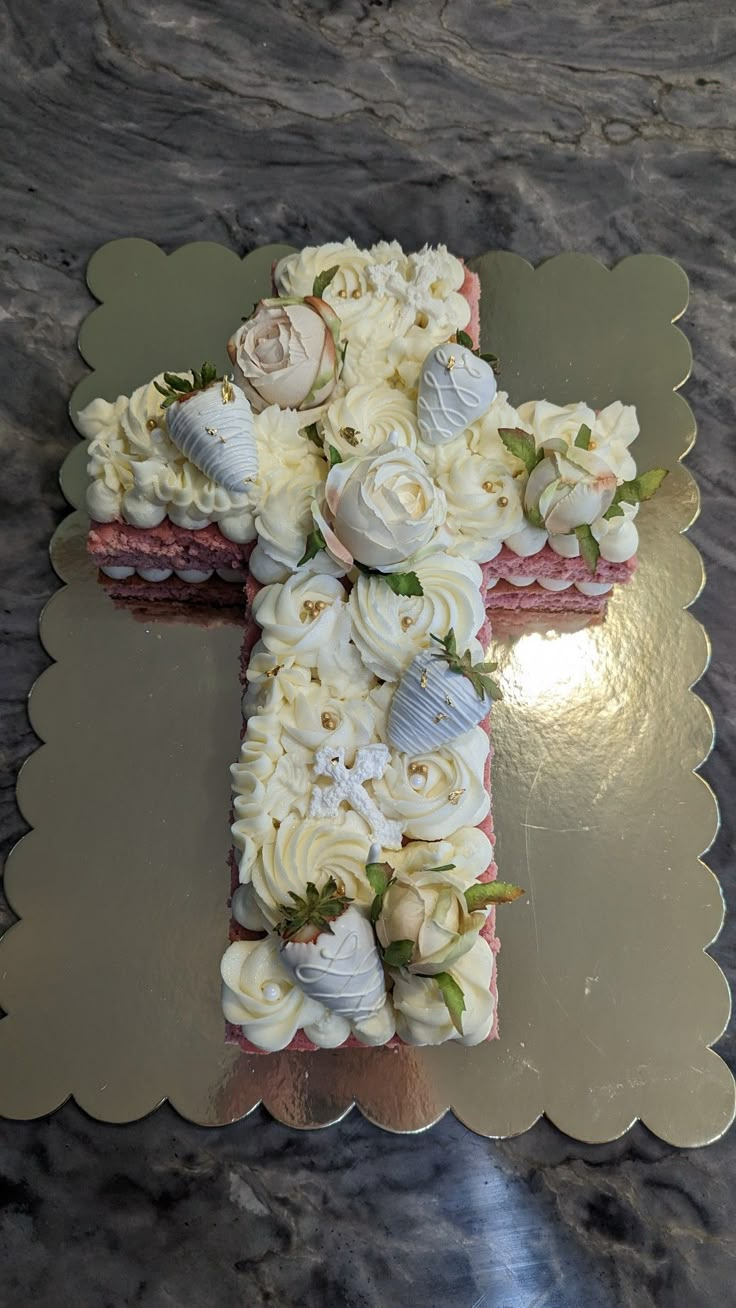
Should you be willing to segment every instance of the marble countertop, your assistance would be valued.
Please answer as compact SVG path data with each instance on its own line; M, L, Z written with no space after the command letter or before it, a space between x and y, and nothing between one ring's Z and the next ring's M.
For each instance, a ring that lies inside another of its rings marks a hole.
M67 511L57 485L57 469L76 438L65 413L68 395L85 368L75 349L76 332L90 305L83 274L91 251L116 236L143 235L169 249L194 238L224 242L241 252L270 241L315 243L351 234L361 243L394 236L410 248L439 239L466 256L505 247L536 261L566 249L587 250L609 263L637 251L660 251L682 262L693 284L685 325L696 364L685 393L697 416L701 436L688 462L703 491L703 514L691 535L705 557L710 582L695 609L714 640L712 664L699 690L715 712L720 743L704 771L724 803L722 832L708 858L728 889L733 877L734 686L731 678L736 559L733 544L733 208L736 20L726 2L580 6L575 0L251 0L176 0L152 6L139 0L10 0L3 12L4 186L0 203L5 268L0 363L3 661L3 851L26 830L14 804L13 773L35 746L24 698L47 659L36 638L38 611L57 585L46 555L50 534ZM639 1127L607 1147L582 1146L542 1122L521 1138L497 1143L472 1136L450 1117L419 1138L386 1135L355 1115L325 1133L297 1134L258 1114L231 1128L204 1131L165 1111L130 1127L101 1127L69 1104L48 1121L0 1125L0 1308L117 1305L303 1305L307 1308L545 1308L684 1305L726 1302L734 1277L736 1132L704 1150L678 1152ZM732 981L736 956L732 925L712 951ZM733 1068L736 1056L731 1035L718 1048ZM0 927L13 919L0 905Z

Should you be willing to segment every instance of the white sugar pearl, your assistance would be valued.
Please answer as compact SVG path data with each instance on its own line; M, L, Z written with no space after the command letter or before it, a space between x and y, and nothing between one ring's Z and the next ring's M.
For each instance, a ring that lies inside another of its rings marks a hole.
M281 986L273 982L267 982L262 988L262 992L266 1000L272 1002L278 1000L281 996Z

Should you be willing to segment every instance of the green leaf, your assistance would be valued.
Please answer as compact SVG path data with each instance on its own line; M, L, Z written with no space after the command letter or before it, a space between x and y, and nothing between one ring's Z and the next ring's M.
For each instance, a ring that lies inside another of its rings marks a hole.
M335 265L324 271L315 277L311 294L315 297L321 298L323 293L330 284L339 270L339 265Z
M469 912L475 911L496 903L512 902L520 897L525 893L522 888L505 882L496 881L487 883L476 882L463 892Z
M574 446L587 450L590 448L590 442L592 433L590 427L585 424L582 424L579 429L574 442Z
M382 896L385 892L391 879L390 872L388 865L381 863L368 863L366 866L366 876L368 881L376 896Z
M399 596L423 596L424 592L420 581L415 572L381 574L391 590Z
M544 519L538 508L533 506L524 509L526 518L532 526L539 528L544 528Z
M305 551L297 566L300 567L311 560L322 550L326 548L325 541L322 532L317 526L307 535Z
M428 867L422 870L436 872L442 872L451 870L455 870L456 864L449 864Z
M474 347L472 339L468 333L463 330L456 330L456 339L458 344L473 351Z
M479 358L483 361L489 364L495 375L499 374L501 370L500 360L498 356L490 352L482 352L478 351L477 353Z
M602 517L609 520L618 516L624 516L623 511L619 504L614 501Z
M206 362L202 364L201 374L203 387L207 387L216 381L218 376L216 366L210 362Z
M618 487L614 499L614 505L623 502L635 504L651 499L669 473L664 469L651 469Z
M335 446L330 444L328 447L329 467L331 468L343 462L342 456L339 451Z
M599 546L593 535L589 525L585 524L576 527L575 532L580 548L580 553L589 571L594 574L596 570L600 554Z
M411 958L414 948L414 941L410 940L397 940L390 943L383 951L383 962L390 967L402 967L407 965Z
M170 398L169 390L165 387L161 386L158 382L154 380L153 384L156 390L163 396L167 398Z
M637 477L636 482L638 488L640 501L646 501L652 498L663 482L668 475L668 470L659 468L655 468L641 474Z
M499 428L498 433L506 449L525 464L527 470L530 474L543 457L543 450L537 450L533 436L519 428Z
M347 339L340 348L341 358L341 365L344 366L346 354L349 342Z
M459 1034L463 1034L462 1021L462 1015L465 1010L464 991L449 972L441 972L432 977L439 987L453 1025Z
M314 444L321 450L323 446L323 442L318 429L317 423L311 423L304 428L304 432L310 441Z
M369 917L371 924L375 926L381 913L383 904L383 895L376 894L371 904L369 912Z
M174 390L181 393L189 393L193 388L192 384L189 380L170 373L164 373L164 379L170 389Z

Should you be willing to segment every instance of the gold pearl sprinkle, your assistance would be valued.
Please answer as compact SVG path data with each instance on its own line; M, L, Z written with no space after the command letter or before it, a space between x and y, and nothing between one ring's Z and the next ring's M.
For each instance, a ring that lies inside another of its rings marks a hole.
M438 712L434 717L433 721L437 724L447 719L447 714L443 712Z
M593 450L597 448L597 442L593 439L592 438L589 442L588 447L589 450Z
M495 487L495 483L491 480L487 480L482 483L482 487L485 492L490 493L494 491Z
M509 502L508 497L501 495L497 501L500 508L504 508L508 506Z
M354 447L359 444L360 434L354 427L346 426L339 429L339 436L350 445Z
M221 396L223 405L233 401L235 397L233 388L228 377L224 376L222 380Z
M409 765L409 775L413 776L417 775L427 778L429 773L428 764L414 762Z
M338 896L344 896L346 893L346 887L344 881L340 878L336 876L335 883Z
M264 675L268 679L275 677L278 673L280 669L280 665L275 665L273 668L267 669Z
M347 296L347 292L345 288L338 290L337 295L338 293L338 297L343 299L348 297Z
M212 436L218 436L218 429L214 427L210 426L206 426L205 429L206 433Z
M414 619L407 615L401 618L401 627L403 631L407 631L414 623Z
M313 612L317 615L323 612L328 606L327 601L322 600L318 600L313 603Z
M335 714L328 711L326 711L321 714L321 721L322 727L326 730L332 731L336 729L338 725L338 720Z
M428 673L427 669L424 669L421 675L420 680L420 687L423 689L427 689L428 685Z
M454 805L458 804L460 799L465 792L465 788L461 788L456 790L452 791L448 797L450 803Z
M352 298L356 300L362 298L362 292L358 287L352 291Z
M449 357L445 366L447 371L452 371L456 364L456 359L454 354L451 354Z
M159 425L158 420L153 418L149 418L146 423L146 427L148 431L152 431L156 429Z

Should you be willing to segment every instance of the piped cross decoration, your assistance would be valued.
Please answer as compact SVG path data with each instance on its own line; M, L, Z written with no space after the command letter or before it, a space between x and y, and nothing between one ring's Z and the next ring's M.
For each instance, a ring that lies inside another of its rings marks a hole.
M400 849L402 840L402 823L386 818L363 786L366 781L381 778L390 758L389 749L383 744L374 744L357 749L353 766L349 769L345 764L343 747L322 747L314 756L315 775L329 777L333 783L327 786L315 785L312 792L308 813L308 817L335 817L342 803L346 803L368 822L374 840L389 849Z

